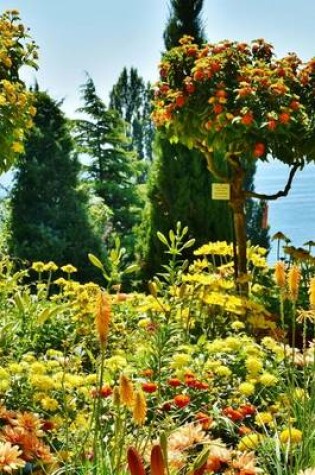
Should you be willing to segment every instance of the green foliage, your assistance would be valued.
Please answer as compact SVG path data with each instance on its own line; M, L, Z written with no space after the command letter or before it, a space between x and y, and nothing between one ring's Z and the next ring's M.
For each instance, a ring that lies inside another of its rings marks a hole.
M166 263L166 257L159 241L156 236L157 230L166 233L171 229L176 227L176 223L180 221L189 228L190 234L196 238L196 245L199 246L210 240L232 240L231 214L226 202L211 201L211 185L214 181L213 177L207 172L207 165L201 154L197 151L191 150L185 145L170 141L163 133L157 133L155 142L156 156L155 163L151 169L148 190L149 205L145 213L149 216L149 220L143 220L143 227L147 228L141 232L143 236L141 254L144 261L143 265L146 273L151 276L160 271L160 266ZM170 1L171 10L170 17L164 33L165 48L170 49L178 44L178 40L185 34L189 34L193 36L198 44L202 44L205 40L200 18L203 2L199 0L174 0ZM186 251L185 256L191 260L192 256L191 251Z
M232 237L231 213L226 202L211 200L211 185L214 181L208 172L205 161L200 153L188 149L180 144L171 144L161 134L157 134L157 157L151 169L148 191L149 205L147 211L150 218L143 221L143 226L147 226L146 248L142 249L145 271L151 276L160 271L160 266L166 263L166 258L163 248L156 235L157 231L165 233L176 227L176 223L180 221L189 228L190 237L196 237L196 246L200 246L212 239L220 239L230 241ZM185 257L191 260L192 256L191 250L185 251Z
M73 144L70 134L68 124L58 104L43 92L36 92L37 115L34 120L34 127L26 143L25 153L19 160L12 193L11 206L11 234L10 249L13 255L23 260L34 261L43 261L54 260L59 266L70 262L80 269L80 278L89 279L95 276L93 268L89 264L87 255L90 251L100 253L100 240L93 234L89 224L86 206L87 202L85 195L77 190L79 177L80 166L76 156L73 151Z
M148 162L152 162L152 144L154 133L153 126L150 115L151 113L151 86L149 82L146 86L143 80L139 75L137 69L131 67L129 73L126 67L122 71L117 82L113 87L110 93L110 99L109 108L117 110L120 115L128 124L127 133L130 138L130 150L137 152L137 158Z
M18 155L24 151L24 141L27 130L32 126L32 118L36 111L33 104L33 97L32 93L26 90L25 86L19 78L20 69L26 66L37 69L37 47L34 41L31 40L26 27L22 24L17 10L9 10L0 15L0 103L1 109L0 132L0 172L2 173L6 171L11 167Z
M88 78L86 83L82 87L82 98L84 105L78 110L86 117L75 122L75 137L80 147L80 151L88 156L90 161L86 168L96 195L102 198L112 213L111 221L112 231L119 236L123 244L127 249L129 257L133 255L134 240L132 229L139 219L140 201L136 186L139 169L134 153L129 151L129 141L126 135L126 125L117 112L108 108L97 94L92 78Z
M196 43L201 44L205 42L205 37L200 17L204 1L205 0L170 0L171 12L163 36L166 49L168 50L179 44L179 40L185 35L190 35L195 39Z

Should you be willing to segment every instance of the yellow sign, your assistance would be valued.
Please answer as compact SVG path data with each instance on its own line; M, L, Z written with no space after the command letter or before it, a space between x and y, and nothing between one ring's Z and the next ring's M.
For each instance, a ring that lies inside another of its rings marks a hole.
M215 200L230 200L230 184L219 184L215 183L213 184L212 185L212 199Z

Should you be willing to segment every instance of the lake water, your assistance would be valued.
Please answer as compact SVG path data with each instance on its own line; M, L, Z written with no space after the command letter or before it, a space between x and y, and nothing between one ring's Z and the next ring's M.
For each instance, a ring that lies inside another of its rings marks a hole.
M270 236L273 236L276 232L280 231L290 238L294 246L299 247L309 240L315 241L315 165L306 165L302 171L298 171L295 177L290 191L288 195L277 200L268 202L269 206L269 214ZM289 174L289 168L276 161L272 161L269 163L263 163L259 165L255 178L255 188L257 192L272 194L284 188ZM276 258L276 243L273 243L269 258L271 264Z
M270 236L273 236L276 232L280 231L290 238L294 246L299 247L303 245L306 241L315 240L315 164L305 166L304 170L297 172L288 196L277 200L268 202L269 206L268 220L270 227ZM255 187L257 192L272 194L284 188L289 174L289 169L278 161L273 160L268 163L260 163L255 176ZM12 171L0 177L0 197L5 194L1 186L10 187L12 179ZM271 264L276 260L276 242L273 242L272 248L268 259Z

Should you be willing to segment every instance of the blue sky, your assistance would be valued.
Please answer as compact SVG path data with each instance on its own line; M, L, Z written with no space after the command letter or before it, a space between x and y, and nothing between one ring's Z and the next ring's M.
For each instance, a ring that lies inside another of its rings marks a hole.
M163 46L162 35L168 15L168 0L0 0L0 11L10 8L19 9L23 22L30 27L32 36L40 47L40 68L36 76L42 89L46 89L56 99L65 98L63 107L66 113L71 116L79 105L79 87L85 80L85 70L89 73L95 82L100 95L105 99L124 66L136 66L144 79L152 81L157 80L157 66ZM296 51L304 60L315 55L315 2L310 0L205 0L203 14L205 28L209 41L217 41L226 38L245 41L262 37L274 44L276 53L280 56L290 51ZM35 76L35 72L24 76L29 83Z

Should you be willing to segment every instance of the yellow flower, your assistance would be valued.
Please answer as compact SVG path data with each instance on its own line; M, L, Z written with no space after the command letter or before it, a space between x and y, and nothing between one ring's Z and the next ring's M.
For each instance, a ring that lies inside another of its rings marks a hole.
M57 410L59 408L59 404L57 400L46 396L40 400L40 403L44 410L53 412Z
M252 375L257 375L263 369L263 365L262 361L255 357L250 357L246 359L245 364L247 371Z
M30 384L35 388L46 392L50 391L55 388L55 383L53 378L46 375L36 374L34 374L30 376Z
M10 381L5 379L1 379L0 382L0 393L4 393L9 389L10 385Z
M107 341L109 330L109 326L111 315L111 308L109 300L109 296L104 293L106 292L100 292L97 298L96 307L95 318L95 322L101 346L105 346Z
M285 429L280 433L279 437L280 441L285 444L289 442L290 443L292 444L301 442L302 438L302 432L298 429L292 427L290 428Z
M241 451L246 451L255 450L260 444L262 440L262 436L259 434L255 433L251 433L251 434L246 435L241 438L238 445L238 449Z
M52 261L50 261L44 265L44 271L53 272L57 270L58 268L58 266Z
M44 269L45 264L41 261L36 261L38 262L34 262L31 267L33 270L39 273L41 273L45 270Z
M125 405L130 408L133 406L134 400L134 394L133 385L132 381L125 375L123 373L120 377L119 391L121 403Z
M236 321L235 321L231 324L231 328L236 331L237 331L241 330L245 328L245 324L242 322L238 320Z
M260 426L268 425L272 425L274 421L273 420L273 415L268 412L259 412L261 413L257 413L255 417L255 423Z
M62 266L61 269L63 272L68 273L68 274L77 272L77 268L71 265L72 264L69 264Z
M30 366L30 367L29 371L34 374L42 374L46 373L46 369L45 364L41 363L42 362L34 361Z
M13 151L13 152L18 153L23 153L24 151L24 147L22 143L18 142L13 142L11 146L11 147Z
M313 277L310 282L309 291L309 298L310 306L311 310L315 310L315 277Z
M219 375L217 376L227 377L231 375L232 373L232 372L227 366L221 365L214 369L215 374Z
M183 353L178 353L173 356L173 358L172 367L178 369L188 365L191 360L191 356L187 354Z
M238 389L241 394L245 396L249 396L255 393L255 388L254 384L253 384L249 382L244 382L240 384Z
M145 396L142 390L138 389L135 393L134 397L133 410L133 418L136 424L139 425L143 425L145 421L147 409L146 401Z
M297 300L298 296L299 286L301 277L301 273L299 267L295 265L293 265L290 269L288 273L288 284L290 295L290 299L294 302Z
M259 378L259 381L262 385L267 387L271 387L276 385L278 381L278 378L272 374L267 372L265 372L261 374Z
M286 284L286 279L285 266L284 262L280 261L278 261L275 266L275 279L277 286L281 289L285 288Z

